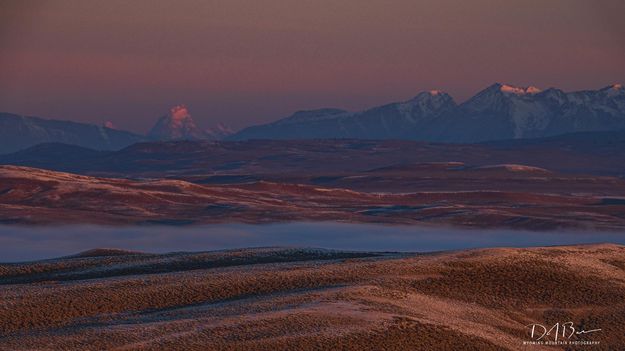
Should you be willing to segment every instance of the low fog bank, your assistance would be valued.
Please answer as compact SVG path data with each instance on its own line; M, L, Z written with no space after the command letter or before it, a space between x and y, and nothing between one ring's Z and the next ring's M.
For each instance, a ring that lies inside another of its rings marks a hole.
M49 227L0 226L0 262L12 262L52 258L68 255L95 248L116 248L157 253L180 251L202 251L250 247L281 246L313 247L345 250L422 252L491 247L519 247L603 243L625 244L625 232L567 231L536 232L528 231L463 229L414 226L396 226L365 224L331 223L297 223L290 223L259 225L231 224L181 227L163 226L143 226L115 227L80 225Z

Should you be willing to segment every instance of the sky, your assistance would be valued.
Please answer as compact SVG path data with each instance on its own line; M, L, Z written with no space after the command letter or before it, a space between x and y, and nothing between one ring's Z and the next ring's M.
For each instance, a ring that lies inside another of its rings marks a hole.
M61 0L0 0L0 111L100 124L109 119L119 128L144 133L173 105L186 104L199 126L209 127L221 122L236 129L285 117L298 110L331 107L358 110L384 103L407 100L422 91L436 89L450 93L459 103L496 81L520 86L559 87L567 91L599 88L615 83L625 83L625 0L533 0L517 1L483 0L140 0L129 1Z

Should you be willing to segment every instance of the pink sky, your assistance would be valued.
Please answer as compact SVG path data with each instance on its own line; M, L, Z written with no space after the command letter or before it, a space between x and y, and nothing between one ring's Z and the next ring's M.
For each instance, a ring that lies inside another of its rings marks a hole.
M594 89L625 80L625 0L530 0L522 1L480 0L363 0L163 1L147 0L125 1L93 1L83 0L27 1L3 2L0 6L0 111L96 123L109 120L122 129L144 132L173 105L186 104L199 125L206 127L222 122L237 128L274 120L301 109L336 107L352 110L409 98L424 90L438 89L448 92L460 102L493 82L561 88L567 90Z

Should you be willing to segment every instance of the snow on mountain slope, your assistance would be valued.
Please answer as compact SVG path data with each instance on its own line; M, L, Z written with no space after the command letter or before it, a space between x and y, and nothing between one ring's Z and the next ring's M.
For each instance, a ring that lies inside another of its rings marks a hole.
M185 105L179 105L170 109L169 113L161 117L150 131L148 137L155 140L200 140L209 138L208 134L199 128L198 128Z
M479 141L483 140L533 137L540 136L540 131L547 127L552 113L546 105L537 103L537 96L541 91L536 87L518 87L496 83L485 89L461 105L460 112L456 117L458 121L456 128L452 127L448 138L443 137L443 140L448 139L452 141Z
M185 105L177 105L170 109L168 113L160 118L149 132L148 137L153 140L169 141L182 140L220 140L234 133L230 128L220 123L213 128L208 128L203 130L197 126Z
M402 102L388 104L359 112L350 112L343 110L330 108L307 111L300 111L288 117L266 125L249 127L233 135L230 139L236 140L249 139L299 139L322 138L353 138L376 139L413 139L422 131L417 127L423 123L439 117L455 109L456 105L451 96L443 92L437 91L423 92L410 100Z
M54 142L70 144L100 150L117 150L145 139L143 137L132 133L95 125L68 121L44 119L43 118L22 116L8 113L0 113L0 153L7 153L30 147L38 144Z
M615 84L598 90L582 91L567 93L555 88L543 90L533 86L525 87L495 83L458 106L448 94L435 90L421 93L411 100L376 107L360 112L349 112L337 109L322 109L298 112L291 116L269 124L247 128L231 136L232 140L253 139L361 138L366 139L406 139L451 142L476 142L492 140L542 137L574 132L625 129L625 90L621 84Z

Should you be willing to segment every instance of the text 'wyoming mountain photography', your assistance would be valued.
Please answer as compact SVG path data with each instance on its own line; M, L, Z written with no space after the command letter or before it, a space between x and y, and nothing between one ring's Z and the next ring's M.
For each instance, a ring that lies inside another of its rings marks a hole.
M625 86L625 2L618 0L567 0L508 2L489 0L264 0L134 0L8 0L0 2L0 350L564 350L625 350Z

